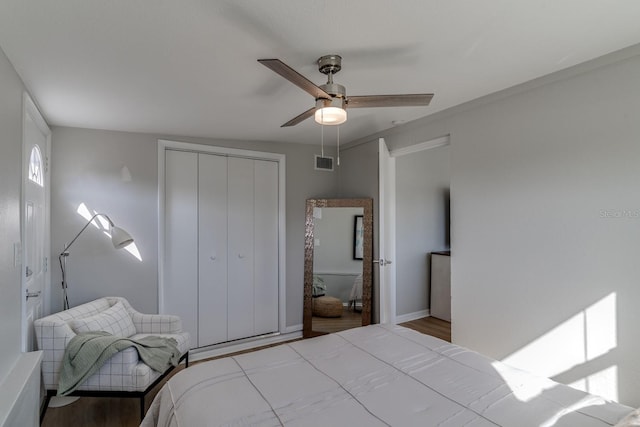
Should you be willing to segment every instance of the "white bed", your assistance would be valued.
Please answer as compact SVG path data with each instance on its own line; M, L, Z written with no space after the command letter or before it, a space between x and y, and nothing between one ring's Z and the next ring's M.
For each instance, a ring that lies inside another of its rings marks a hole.
M142 427L251 425L256 426L431 426L454 427L515 426L561 426L580 427L613 426L631 412L630 408L512 368L466 349L399 326L372 325L338 333L290 343L250 353L194 365L174 376L158 393L142 423Z

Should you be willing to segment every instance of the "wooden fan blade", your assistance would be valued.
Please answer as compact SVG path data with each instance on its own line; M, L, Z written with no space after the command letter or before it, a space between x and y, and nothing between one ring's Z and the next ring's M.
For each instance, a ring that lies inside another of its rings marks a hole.
M316 107L312 107L312 108L300 114L294 118L282 125L280 126L283 127L287 127L296 125L301 122L314 115L315 111L316 111Z
M350 108L387 107L412 106L425 106L429 104L434 95L435 94L405 94L403 95L376 95L354 96L349 96L347 100L347 107Z
M322 98L331 99L331 95L326 92L302 75L278 59L260 59L257 61L299 87L314 97L314 99Z

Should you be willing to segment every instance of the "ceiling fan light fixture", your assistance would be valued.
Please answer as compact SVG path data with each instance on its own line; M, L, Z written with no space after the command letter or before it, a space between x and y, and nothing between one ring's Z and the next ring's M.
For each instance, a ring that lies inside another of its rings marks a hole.
M316 102L316 110L314 116L316 122L322 125L338 125L347 121L347 113L345 108L345 103L343 98L336 97L330 100L324 99L318 99Z
M316 110L315 115L315 121L320 124L325 125L338 125L346 122L347 118L347 113L344 109L337 107L326 107Z

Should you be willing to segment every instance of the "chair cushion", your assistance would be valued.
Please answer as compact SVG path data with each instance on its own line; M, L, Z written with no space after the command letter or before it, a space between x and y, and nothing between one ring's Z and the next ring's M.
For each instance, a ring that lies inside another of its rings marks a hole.
M69 323L72 329L77 333L97 331L104 331L119 337L130 337L136 333L136 329L130 316L121 302L118 302L111 307L93 316L71 320Z

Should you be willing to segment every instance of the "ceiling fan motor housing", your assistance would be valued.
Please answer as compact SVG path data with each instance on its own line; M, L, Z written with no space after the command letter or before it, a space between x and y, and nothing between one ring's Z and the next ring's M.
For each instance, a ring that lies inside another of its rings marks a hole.
M318 86L327 93L331 95L333 97L346 98L346 90L344 86L339 84L333 83L328 83L326 84Z
M343 109L346 109L346 99L341 97L336 96L331 99L318 98L316 101L316 109L331 107L335 107Z

